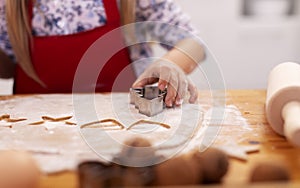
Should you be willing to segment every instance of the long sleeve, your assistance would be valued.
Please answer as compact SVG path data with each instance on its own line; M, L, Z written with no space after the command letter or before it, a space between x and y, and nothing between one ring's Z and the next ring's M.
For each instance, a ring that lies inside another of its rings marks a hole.
M168 49L175 45L179 41L183 39L191 36L197 33L197 31L192 25L189 18L173 0L139 0L137 7L137 21L149 21L154 23L150 24L152 28L147 28L149 34L152 40L156 40L160 42L162 46ZM166 44L172 45L170 46L164 44Z
M14 53L12 49L12 47L10 43L8 34L7 29L6 13L5 10L5 0L0 0L0 48L11 60L15 61L15 58Z
M148 41L148 42L137 45L130 47L130 52L131 58L135 63L133 64L137 77L156 59L150 58L154 56L151 44L153 41L158 43L167 50L169 50L174 47L177 43L183 39L193 37L191 38L195 38L197 31L191 24L189 16L182 11L179 5L172 0L137 0L136 15L136 22L140 23L142 24L137 24L135 34L138 41ZM202 42L198 40L200 44Z

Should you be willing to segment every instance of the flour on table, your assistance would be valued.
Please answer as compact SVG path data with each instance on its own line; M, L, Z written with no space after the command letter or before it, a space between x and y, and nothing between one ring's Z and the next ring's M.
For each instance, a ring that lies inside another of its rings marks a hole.
M210 106L205 106L193 104L185 104L179 108L174 108L166 109L161 113L151 118L138 113L134 106L129 104L128 94L117 93L110 95L106 94L86 95L88 94L66 95L60 94L26 96L0 101L0 116L7 113L13 117L23 117L27 120L11 123L4 121L0 121L0 150L12 149L19 150L26 150L32 153L43 171L46 173L52 173L67 170L74 170L80 162L88 160L97 160L106 162L116 155L120 151L123 142L127 139L137 136L149 139L157 150L157 155L170 156L174 154L188 152L195 149L199 149L205 142L206 138L210 138L209 142L223 138L215 134L217 130L218 126L235 123L241 126L246 126L247 122L242 117L237 108L233 106L225 106L222 118L212 115L214 111ZM103 119L116 119L126 127L120 130L111 130L105 131L100 128L79 128L84 124L101 120ZM144 123L135 126L129 130L126 129L132 124L142 119L171 125L169 129L160 125ZM44 116L55 118L72 116L67 120L76 124L69 124L64 121L56 121L46 120L42 118ZM220 122L217 126L207 122ZM210 127L214 127L214 131L211 131ZM33 125L36 122L42 122Z

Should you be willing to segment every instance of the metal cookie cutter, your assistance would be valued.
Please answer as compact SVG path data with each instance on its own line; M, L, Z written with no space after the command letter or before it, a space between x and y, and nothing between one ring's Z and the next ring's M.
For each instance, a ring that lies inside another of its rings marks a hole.
M130 103L135 105L135 106L139 111L139 113L146 115L150 117L156 115L161 112L162 112L165 107L164 99L166 95L166 90L162 91L156 86L148 85L140 89L139 87L138 89L132 88L130 90Z

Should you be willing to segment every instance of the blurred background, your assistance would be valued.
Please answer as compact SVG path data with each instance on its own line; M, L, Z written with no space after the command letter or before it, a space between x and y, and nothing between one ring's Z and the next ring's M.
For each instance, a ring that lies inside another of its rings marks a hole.
M199 35L204 41L217 60L223 75L227 89L265 89L266 87L268 74L273 67L281 62L290 61L300 62L300 4L299 0L175 0L190 17L194 25L199 31ZM0 94L11 94L12 80L0 80ZM196 72L192 78L197 81L201 79Z
M227 89L265 89L267 85L267 80L268 74L273 67L281 62L290 61L300 62L300 0L176 0L181 6L191 17L192 22L199 30L199 36L204 40L208 47L216 58L223 73Z

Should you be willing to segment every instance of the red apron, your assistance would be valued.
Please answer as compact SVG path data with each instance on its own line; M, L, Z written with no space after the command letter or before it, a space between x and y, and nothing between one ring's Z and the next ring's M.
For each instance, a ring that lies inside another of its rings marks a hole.
M31 45L31 60L39 78L46 84L46 88L43 87L26 75L20 67L17 67L14 85L14 94L35 93L68 93L72 92L72 89L74 77L77 67L86 51L97 39L120 26L120 16L116 0L103 0L107 17L107 24L92 30L76 34L60 36L33 37L33 41ZM82 91L76 89L77 92L111 92L115 79L120 75L118 74L122 71L122 81L118 83L116 89L114 85L113 91L128 91L135 79L135 78L132 68L127 68L125 72L122 70L130 64L130 60L127 47L115 53L107 62L101 62L106 64L101 71L99 69L99 76L96 83L81 83L84 84ZM116 38L110 39L113 41L109 45L120 45L124 45L124 42L121 31L120 36ZM30 6L30 17L32 17L32 6ZM88 69L86 71L88 77ZM97 52L101 54L101 51Z

